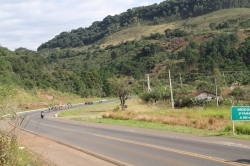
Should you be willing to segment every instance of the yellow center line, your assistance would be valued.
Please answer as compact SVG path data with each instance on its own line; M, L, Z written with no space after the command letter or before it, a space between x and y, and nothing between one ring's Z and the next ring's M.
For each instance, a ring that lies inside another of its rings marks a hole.
M222 159L208 156L194 153L180 150L169 148L159 146L155 145L138 142L129 140L121 139L98 134L88 133L84 132L80 132L76 130L66 129L54 126L52 126L45 124L41 124L40 122L40 125L48 126L51 127L63 130L76 132L90 135L94 136L108 139L112 140L121 141L119 142L124 142L136 145L140 145L142 146L149 147L162 150L176 153L190 156L200 158L209 160L219 162L228 164L236 166L249 166L249 164L245 164L231 161L229 161Z

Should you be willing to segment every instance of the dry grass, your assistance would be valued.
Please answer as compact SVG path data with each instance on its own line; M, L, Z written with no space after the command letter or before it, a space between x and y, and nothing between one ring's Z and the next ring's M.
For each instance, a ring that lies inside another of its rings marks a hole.
M22 120L19 116L14 119L14 124L18 124L11 128L7 123L6 125L6 129L0 129L0 165L5 166L27 165L38 166L50 166L52 165L39 155L34 154L29 148L22 147L24 141L25 141L22 134L24 132L19 128L19 124L18 121L21 121L22 124ZM3 121L0 123L4 123Z
M76 103L80 102L84 102L88 99L83 99L76 95L66 93L62 93L51 89L45 91L45 90L38 89L28 90L18 89L18 93L16 97L15 98L15 102L11 104L17 108L16 111L21 110L28 110L42 108L51 107L49 106L65 104L69 102Z
M211 130L219 131L225 128L229 122L229 120L221 119L222 118L206 117L191 118L188 116L183 115L167 114L163 116L161 115L136 114L138 113L124 111L126 112L117 112L119 113L113 112L105 113L103 114L103 118L109 118L123 120L134 120L141 121L154 122L158 122L169 125L177 126L181 126L194 127L192 128Z
M131 40L137 40L141 38L143 36L148 36L152 33L160 33L164 34L164 31L169 28L169 29L184 28L182 25L185 22L192 25L195 24L199 25L198 26L196 34L198 31L202 32L206 31L210 32L209 24L214 22L215 23L222 23L227 20L230 19L245 18L249 18L250 14L250 9L248 8L237 8L235 9L226 9L218 11L212 13L197 17L188 19L187 20L177 21L169 23L159 25L149 26L143 26L133 27L126 29L123 30L109 36L104 44L101 45L101 48L105 48L108 45L116 45L122 42L128 41ZM191 29L185 29L188 31Z
M222 116L220 115L220 111L214 113L210 110L206 110L198 108L177 110L166 109L167 104L161 103L156 106L152 105L148 105L144 103L139 99L135 100L127 101L128 107L125 111L112 111L115 107L110 105L108 110L102 114L102 118L107 118L123 120L132 120L152 122L158 122L169 125L176 126L184 126L191 127L199 129L218 131L223 130L230 122L230 120L222 114ZM228 111L229 113L229 108Z
M173 23L166 24L151 26L147 26L133 27L126 29L123 30L109 36L105 44L102 44L101 47L102 48L106 47L108 45L116 45L122 42L129 41L137 39L137 40L141 38L143 36L148 36L152 33L162 33L162 35L167 28L172 29L176 27L177 26L175 22Z

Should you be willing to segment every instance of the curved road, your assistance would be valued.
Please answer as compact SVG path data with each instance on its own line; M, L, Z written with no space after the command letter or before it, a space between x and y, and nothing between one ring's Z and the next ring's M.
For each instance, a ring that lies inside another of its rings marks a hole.
M120 126L96 123L80 122L64 120L55 117L56 111L50 112L48 110L44 110L45 114L45 119L40 119L40 111L28 112L22 114L26 119L22 122L21 127L33 132L65 143L86 150L117 160L126 165L147 166L212 166L210 165L219 166L233 165L237 166L250 165L250 141L237 139L233 139L218 137L203 136L163 131Z

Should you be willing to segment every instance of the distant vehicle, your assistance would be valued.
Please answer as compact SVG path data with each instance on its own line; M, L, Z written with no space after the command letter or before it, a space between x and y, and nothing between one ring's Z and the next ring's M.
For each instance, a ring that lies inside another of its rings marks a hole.
M92 101L87 101L86 100L85 105L93 105L95 103Z
M103 102L108 101L106 99L102 99L98 102Z

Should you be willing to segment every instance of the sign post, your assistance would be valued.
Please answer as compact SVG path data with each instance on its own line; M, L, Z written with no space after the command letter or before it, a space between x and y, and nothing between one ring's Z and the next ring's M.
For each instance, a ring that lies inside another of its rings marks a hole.
M234 124L234 121L250 121L250 106L232 106L231 109L231 118L233 122L233 135L234 133L235 128Z

